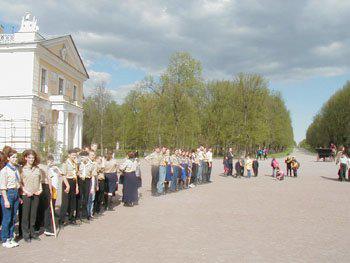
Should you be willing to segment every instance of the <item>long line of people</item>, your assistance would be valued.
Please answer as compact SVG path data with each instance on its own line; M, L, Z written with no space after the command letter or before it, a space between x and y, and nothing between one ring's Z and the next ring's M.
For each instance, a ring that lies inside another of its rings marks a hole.
M39 241L40 230L43 229L46 236L55 236L55 205L59 191L61 195L61 205L58 215L60 228L69 225L79 225L92 219L106 210L113 210L112 198L118 189L118 178L117 171L120 171L119 183L123 184L122 201L125 206L137 205L139 200L138 189L141 185L140 163L134 151L130 152L124 162L119 165L113 157L113 153L109 151L105 157L96 156L97 145L93 144L90 148L84 150L76 149L69 150L68 157L61 167L55 165L53 156L48 156L46 165L41 164L38 154L34 150L29 149L20 154L10 147L6 146L0 154L0 167L1 233L2 245L6 248L18 247L18 240L22 239L29 244L33 240ZM18 216L19 224L16 239L15 236L15 225Z
M144 158L145 160L151 164L151 176L152 174L151 189L152 195L157 196L168 193L175 192L179 190L192 188L199 184L207 183L211 183L211 174L213 159L212 149L201 146L194 150L190 151L188 150L176 149L172 151L168 148L164 147L156 147L152 153Z

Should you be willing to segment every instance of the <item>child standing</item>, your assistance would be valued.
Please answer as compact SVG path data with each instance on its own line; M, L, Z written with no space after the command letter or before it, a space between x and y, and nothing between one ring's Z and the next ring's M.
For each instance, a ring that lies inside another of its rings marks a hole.
M294 156L292 158L291 167L293 171L293 176L296 177L298 176L297 172L300 166L299 162L298 162Z
M254 158L253 165L253 169L254 177L257 177L258 176L258 172L259 164L257 157L255 160Z

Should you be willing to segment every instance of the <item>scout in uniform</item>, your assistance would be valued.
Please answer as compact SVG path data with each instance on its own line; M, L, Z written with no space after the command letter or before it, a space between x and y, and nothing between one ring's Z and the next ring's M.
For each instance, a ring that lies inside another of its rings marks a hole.
M77 152L74 150L69 150L68 154L68 158L64 164L63 162L62 169L63 176L62 189L62 203L60 213L60 218L59 223L62 227L66 222L66 217L68 212L69 222L74 225L77 223L74 217L74 213L76 208L76 196L79 192L79 187L77 181L78 168L77 163Z

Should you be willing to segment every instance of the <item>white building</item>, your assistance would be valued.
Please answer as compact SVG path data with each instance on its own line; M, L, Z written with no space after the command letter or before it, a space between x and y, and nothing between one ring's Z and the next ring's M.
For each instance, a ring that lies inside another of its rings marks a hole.
M89 77L71 35L49 38L45 38L38 33L37 19L28 13L22 19L20 30L13 34L4 34L0 27L0 149L5 145L9 145L19 150L30 148L36 148L41 144L46 143L50 140L56 143L58 152L75 147L82 147L82 134L83 112L82 104L83 98L83 84Z

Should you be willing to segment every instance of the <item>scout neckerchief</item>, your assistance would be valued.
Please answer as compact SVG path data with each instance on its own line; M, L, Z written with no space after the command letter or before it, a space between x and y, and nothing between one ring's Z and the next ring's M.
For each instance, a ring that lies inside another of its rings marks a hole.
M73 167L74 168L73 171L73 176L76 177L76 164L75 163L73 164L71 160L68 158L67 161L67 163Z
M7 162L6 167L7 167L11 169L11 170L15 172L16 180L17 182L21 181L19 179L18 171L17 167L14 167L8 163Z

